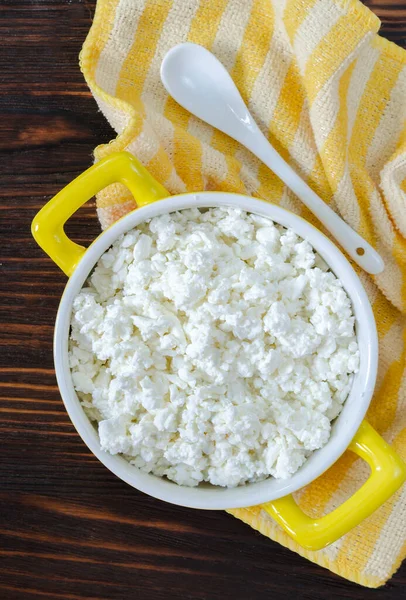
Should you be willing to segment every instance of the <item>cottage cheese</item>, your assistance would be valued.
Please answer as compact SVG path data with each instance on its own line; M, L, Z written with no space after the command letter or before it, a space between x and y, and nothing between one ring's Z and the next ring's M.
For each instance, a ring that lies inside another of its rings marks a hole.
M203 481L230 487L271 477L286 478L293 474L313 451L325 445L330 435L330 423L339 413L350 389L352 374L357 371L359 358L350 301L340 282L305 240L267 219L232 208L214 208L203 212L193 209L154 218L119 238L99 261L85 287L74 300L70 341L70 364L74 386L89 417L97 422L102 449L114 454L121 454L141 470L168 478L182 485L195 486Z

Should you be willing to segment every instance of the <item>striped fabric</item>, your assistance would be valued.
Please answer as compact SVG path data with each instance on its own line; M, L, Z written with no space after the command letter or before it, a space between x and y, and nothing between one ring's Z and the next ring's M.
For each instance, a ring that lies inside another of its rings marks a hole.
M259 125L279 151L312 186L354 228L380 251L387 269L374 279L360 272L376 316L380 343L380 363L376 392L368 414L369 421L406 460L405 361L406 263L406 52L377 36L380 21L357 0L98 0L94 22L81 53L81 68L99 107L118 134L114 141L95 150L96 160L123 148L133 152L171 193L202 190L223 190L256 196L292 209L319 227L317 220L301 205L277 177L231 139L194 118L168 97L160 81L159 70L162 58L173 45L187 40L201 44L213 51L230 72ZM402 490L364 523L325 550L310 553L297 546L258 506L230 512L267 536L350 580L372 587L381 586L397 568L406 551L406 489ZM367 476L367 465L348 452L329 471L296 495L301 507L313 517L327 513L353 493ZM98 214L103 228L135 207L134 199L119 183L98 194Z

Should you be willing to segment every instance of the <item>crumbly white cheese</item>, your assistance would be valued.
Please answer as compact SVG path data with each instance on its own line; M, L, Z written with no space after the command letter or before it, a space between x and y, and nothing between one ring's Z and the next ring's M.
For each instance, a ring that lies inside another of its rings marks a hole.
M70 344L70 364L74 385L89 417L97 421L102 449L114 454L120 453L143 471L165 476L181 485L194 486L205 480L219 486L235 486L269 477L286 478L295 473L312 451L325 445L330 436L330 423L339 413L350 389L352 374L357 371L359 358L350 301L340 282L305 240L267 219L232 208L218 208L201 211L192 209L156 217L124 235L101 257L86 286L74 300Z

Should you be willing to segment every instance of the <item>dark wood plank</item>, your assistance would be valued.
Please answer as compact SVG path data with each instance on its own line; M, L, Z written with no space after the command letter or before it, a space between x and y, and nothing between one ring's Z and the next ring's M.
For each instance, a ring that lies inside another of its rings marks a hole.
M0 597L7 600L76 599L99 600L133 598L141 600L177 599L214 600L225 598L247 600L265 597L316 599L401 599L406 581L406 567L402 568L387 586L377 592L355 586L271 542L223 512L194 511L164 504L137 492L114 477L88 451L73 428L61 402L54 375L52 357L53 322L66 278L37 247L30 236L30 220L46 200L90 164L94 145L108 141L114 134L96 107L79 71L77 57L91 22L95 0L4 0L0 7L0 283ZM406 2L367 2L383 18L383 34L405 46L406 39ZM100 232L92 202L69 224L69 231L76 239L87 242Z
M364 2L382 21L381 35L403 47L406 47L406 2L403 0L399 0L396 2L393 0L369 0Z

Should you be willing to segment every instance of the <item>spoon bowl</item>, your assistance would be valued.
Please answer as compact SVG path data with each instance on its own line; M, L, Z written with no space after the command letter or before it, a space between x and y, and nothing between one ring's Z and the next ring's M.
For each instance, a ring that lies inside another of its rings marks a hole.
M167 91L181 106L207 123L236 139L244 145L250 141L250 133L258 134L259 130L228 72L222 64L212 53L197 44L185 43L172 48L165 56L161 66L161 79Z

